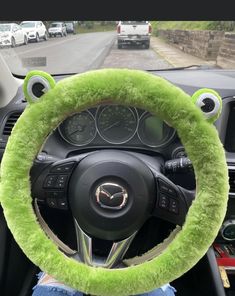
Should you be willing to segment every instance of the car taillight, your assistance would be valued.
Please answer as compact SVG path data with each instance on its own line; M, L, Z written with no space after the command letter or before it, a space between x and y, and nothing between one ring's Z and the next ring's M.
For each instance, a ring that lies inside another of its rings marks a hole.
M117 27L117 32L119 35L120 31L121 28L119 24Z
M153 33L152 32L152 27L149 23L149 34Z

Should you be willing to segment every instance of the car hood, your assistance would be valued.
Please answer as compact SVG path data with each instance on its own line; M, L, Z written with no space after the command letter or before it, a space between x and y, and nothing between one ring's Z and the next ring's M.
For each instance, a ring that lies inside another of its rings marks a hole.
M36 30L36 28L23 28L21 29L25 32L35 32Z

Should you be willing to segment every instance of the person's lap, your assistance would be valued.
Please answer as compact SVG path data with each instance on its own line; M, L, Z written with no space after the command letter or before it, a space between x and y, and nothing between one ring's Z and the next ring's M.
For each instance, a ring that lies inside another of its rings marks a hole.
M71 288L63 284L58 282L51 277L46 275L42 272L38 274L38 278L39 278L37 285L33 288L33 292L32 296L83 296L83 293L82 293ZM162 287L151 292L135 295L138 296L174 296L176 291L171 285L167 284Z

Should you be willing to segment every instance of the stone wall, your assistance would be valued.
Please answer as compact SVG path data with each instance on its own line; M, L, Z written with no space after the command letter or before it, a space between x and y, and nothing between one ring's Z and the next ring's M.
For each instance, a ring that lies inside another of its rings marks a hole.
M206 60L216 60L219 52L220 47L222 43L224 35L224 32L220 31L212 31L208 30L204 31L194 30L171 30L158 30L158 36L164 39L177 47L183 51L189 54L202 58Z
M217 59L217 65L223 68L230 69L235 69L235 33L227 32L224 34L224 38L219 51Z

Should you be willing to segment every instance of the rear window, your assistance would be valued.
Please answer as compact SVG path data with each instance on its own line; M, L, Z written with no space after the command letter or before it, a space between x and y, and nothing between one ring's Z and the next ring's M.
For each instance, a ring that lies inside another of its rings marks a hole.
M61 24L59 23L53 23L52 22L51 27L61 27Z

